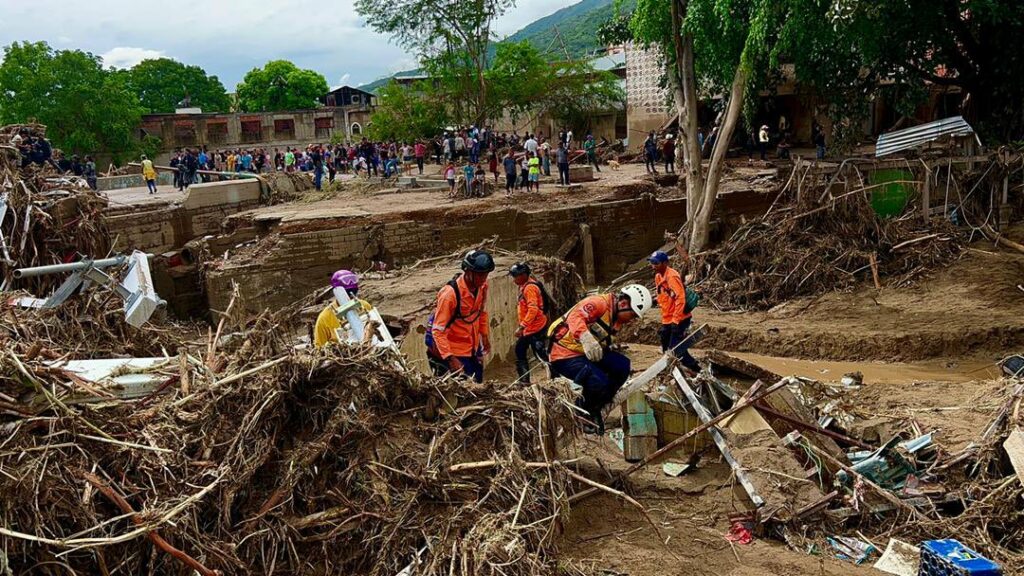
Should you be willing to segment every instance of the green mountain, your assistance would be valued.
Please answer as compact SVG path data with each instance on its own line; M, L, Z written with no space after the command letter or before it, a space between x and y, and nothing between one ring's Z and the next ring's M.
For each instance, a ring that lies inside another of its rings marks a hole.
M597 29L614 15L614 0L583 0L578 3L561 9L526 26L506 39L510 41L519 41L526 40L540 50L553 55L564 57L566 53L573 58L585 57L603 48L597 39ZM628 13L635 8L636 0L625 0L619 10Z
M584 58L593 54L604 47L597 42L597 29L614 15L614 0L583 0L535 21L509 36L504 40L516 42L526 40L542 52L558 58L564 58L566 54L573 58ZM359 87L362 90L374 92L395 75L390 75ZM624 0L620 8L622 12L629 13L636 7L636 0ZM412 71L396 73L396 75L407 74Z

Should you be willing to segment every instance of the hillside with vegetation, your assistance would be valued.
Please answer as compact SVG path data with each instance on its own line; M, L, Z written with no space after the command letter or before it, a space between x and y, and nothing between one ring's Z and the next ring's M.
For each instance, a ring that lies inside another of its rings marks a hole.
M529 24L505 39L505 41L517 42L525 40L549 57L565 59L566 54L573 59L584 58L593 54L603 47L597 39L598 28L615 14L614 0L582 0L581 2L568 6ZM358 87L363 90L375 92L394 76L405 72L399 72ZM630 12L636 7L636 0L625 0L619 9L624 12ZM495 49L492 45L491 53L492 57Z

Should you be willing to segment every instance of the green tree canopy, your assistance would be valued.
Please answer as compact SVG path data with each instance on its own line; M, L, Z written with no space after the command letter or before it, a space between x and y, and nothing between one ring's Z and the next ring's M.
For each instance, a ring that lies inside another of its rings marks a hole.
M596 70L586 61L548 61L535 46L526 40L519 42L502 42L497 45L494 60L485 75L489 87L488 110L490 116L499 116L506 112L514 117L528 113L540 115L548 114L571 125L584 126L587 119L595 113L602 112L623 104L624 96L617 77L610 73Z
M451 120L446 107L438 105L439 99L433 83L426 81L419 81L408 87L403 86L392 80L378 91L378 105L372 115L367 134L374 140L412 141L436 136Z
M55 51L44 42L32 43L14 43L5 48L3 61L0 65L0 123L20 123L34 120L47 126L47 136L55 146L67 152L82 153L102 151L122 153L134 150L138 146L132 135L139 124L143 110L123 75L104 70L100 57L77 50Z
M291 62L284 60L269 61L263 68L255 68L247 73L242 81L237 87L237 97L242 110L251 112L262 111L309 109L317 106L319 98L326 94L329 89L327 82L323 75L311 70L300 69Z
M138 96L143 107L150 113L173 113L179 102L188 97L192 106L200 108L207 112L226 112L230 110L231 103L225 88L217 76L209 76L200 66L186 65L170 58L146 59L127 71L128 82Z
M436 65L446 70L442 77L457 77L462 85L474 85L473 91L464 91L463 96L471 106L469 117L471 122L482 123L486 118L487 94L488 88L484 75L487 67L492 21L514 5L514 0L356 0L356 9L373 29L392 36L402 45L416 52L429 68L431 59L439 60Z

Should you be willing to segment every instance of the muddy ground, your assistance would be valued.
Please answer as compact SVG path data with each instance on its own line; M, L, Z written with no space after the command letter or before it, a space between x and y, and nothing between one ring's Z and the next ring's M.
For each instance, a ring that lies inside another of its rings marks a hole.
M706 300L694 315L696 325L708 324L708 335L697 347L698 358L705 349L723 349L781 375L796 375L835 383L846 373L860 371L865 385L847 396L858 422L849 432L871 443L884 442L902 430L935 431L936 444L945 452L955 452L978 438L1007 392L994 362L1024 347L1024 256L999 249L986 242L975 242L958 260L907 288L861 286L851 291L793 300L763 312L724 312ZM558 542L563 562L586 565L595 573L637 576L714 575L719 576L868 574L878 571L835 559L821 540L810 550L790 548L778 540L760 536L747 545L727 542L731 515L751 510L744 494L735 485L731 471L714 449L706 452L695 471L676 478L664 474L659 464L632 475L624 489L643 505L657 529L634 507L604 493L575 504ZM644 177L640 165L625 165L621 171L604 170L601 180L570 191L542 187L543 192L507 200L500 194L485 199L449 201L436 191L367 190L345 197L328 194L282 206L267 207L240 217L300 220L450 206L456 210L515 204L538 207L595 202L647 191L676 195L672 188ZM428 265L429 273L396 292L385 278L366 281L366 296L385 305L397 316L423 314L434 291L450 271ZM594 480L609 482L629 465L611 438L588 436L566 448L562 458L578 458L583 472ZM642 370L661 354L654 345L658 321L652 318L628 339L635 370ZM488 366L488 378L515 377L507 356ZM763 179L764 168L735 166L732 174L749 182ZM1024 241L1024 226L1017 226L1008 236Z
M764 312L722 312L714 310L711 303L705 303L695 316L697 322L710 324L708 345L722 349L810 359L910 361L931 358L945 358L952 362L967 358L997 359L1024 345L1024 255L995 249L989 243L975 242L960 259L912 287L876 289L865 285L849 293L833 293L790 301ZM1019 226L1011 233L1018 238L1024 236L1024 227Z

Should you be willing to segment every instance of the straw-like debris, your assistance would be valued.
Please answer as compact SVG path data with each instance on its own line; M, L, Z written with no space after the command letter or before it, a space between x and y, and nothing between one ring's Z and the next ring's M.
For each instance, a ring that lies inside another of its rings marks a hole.
M565 507L569 475L554 454L556 437L572 429L570 404L559 393L507 383L470 386L458 381L430 379L403 368L400 356L375 349L336 347L321 351L293 351L289 317L264 314L234 333L233 348L188 349L149 370L166 382L144 398L121 399L114 390L81 381L44 354L29 355L15 338L4 340L0 364L0 493L6 504L0 517L0 564L20 573L34 566L65 566L79 574L132 573L187 574L366 574L391 576L417 560L416 574L539 574L553 571L552 547ZM84 393L100 397L92 403L71 402ZM16 311L25 325L39 311Z
M956 257L962 249L962 239L953 225L945 221L924 221L919 214L908 214L898 218L882 218L873 209L866 190L858 189L835 196L806 193L798 201L792 193L781 196L767 214L744 224L720 247L697 257L697 273L701 281L702 293L721 309L766 309L793 298L849 289L861 282L884 278L889 286L905 286Z
M14 286L12 272L18 268L62 263L79 259L80 254L103 257L111 247L102 210L108 202L88 187L82 178L59 174L50 164L22 166L20 153L15 147L7 144L22 125L0 127L0 234L0 259L4 276L0 281L10 287ZM16 287L30 289L34 292L46 293L62 279L44 276L18 282ZM45 136L45 128L39 125L26 125L31 136Z

